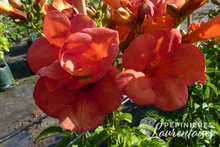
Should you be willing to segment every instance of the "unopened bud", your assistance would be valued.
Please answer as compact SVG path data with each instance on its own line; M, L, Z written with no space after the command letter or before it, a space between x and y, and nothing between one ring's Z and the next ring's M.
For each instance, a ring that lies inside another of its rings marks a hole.
M87 15L91 17L91 18L95 16L94 10L93 12L90 8L87 7L86 9L87 11Z
M132 22L133 18L132 20L131 14L124 9L125 8L120 7L118 10L117 8L116 15L117 20L123 23Z
M22 2L20 3L26 4L27 2L27 0L19 0Z
M13 7L19 9L20 9L23 4L19 1L15 0L8 0L9 4Z
M137 25L137 22L133 15L131 14L123 8L121 7L118 9L117 10L115 16L116 16L116 20L117 20L122 23L128 27L132 29L136 29Z
M35 0L34 3L35 4L39 3L42 7L45 3L47 1L45 0Z
M108 9L105 13L105 19L111 19L112 18L112 14Z
M216 0L212 0L210 1L214 4L219 5L219 2Z
M173 3L169 3L168 5L167 3L166 11L172 18L177 19L179 18L179 11L178 7L174 4Z
M105 13L107 11L108 7L108 6L105 2L102 7L100 8L102 8L102 12Z
M37 14L37 12L34 6L31 7L31 11L33 14Z
M19 10L24 11L25 10L25 6L22 4L20 8L19 9Z
M192 12L201 7L208 1L206 0L189 0L180 8L179 17L183 18L186 17L192 13Z
M34 9L37 11L41 10L42 8L40 4L39 3L35 3L37 4L34 4Z
M21 23L21 20L19 19L14 19L13 21L17 24Z
M28 12L30 13L27 13L27 18L29 22L33 22L34 20L34 14L32 12Z
M34 0L27 0L28 4L33 4Z

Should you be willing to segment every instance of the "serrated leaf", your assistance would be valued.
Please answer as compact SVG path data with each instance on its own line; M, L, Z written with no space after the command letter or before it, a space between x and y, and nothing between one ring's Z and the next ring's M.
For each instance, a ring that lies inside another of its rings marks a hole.
M117 130L117 138L116 145L120 146L124 146L122 147L126 146L126 144L128 140L129 139L131 134L130 127L126 126L127 125L122 125L122 128L120 125L120 129Z
M70 134L70 133L63 131L63 129L59 126L51 126L47 128L40 133L35 140L36 140L45 135L47 135L53 133L59 133L64 135L65 136L69 136Z
M103 132L103 127L102 126L98 126L95 130L94 133L95 133L99 134L102 130Z
M143 115L146 116L151 116L152 117L159 116L158 112L154 110L149 110Z

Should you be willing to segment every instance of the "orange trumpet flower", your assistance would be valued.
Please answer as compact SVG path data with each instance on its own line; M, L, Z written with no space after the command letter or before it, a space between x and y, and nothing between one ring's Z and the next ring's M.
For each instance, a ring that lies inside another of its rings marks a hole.
M202 25L197 29L191 33L184 36L183 37L183 42L194 43L195 43L202 40L214 37L220 36L220 32L218 30L220 27L220 15L217 16L209 21Z

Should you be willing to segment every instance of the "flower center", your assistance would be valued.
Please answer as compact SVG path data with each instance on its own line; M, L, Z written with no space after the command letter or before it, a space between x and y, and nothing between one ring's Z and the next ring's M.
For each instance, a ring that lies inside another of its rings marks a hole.
M150 63L150 65L149 65L142 70L142 71L145 75L149 77L151 75L153 68L159 63L157 62L152 62L154 63Z

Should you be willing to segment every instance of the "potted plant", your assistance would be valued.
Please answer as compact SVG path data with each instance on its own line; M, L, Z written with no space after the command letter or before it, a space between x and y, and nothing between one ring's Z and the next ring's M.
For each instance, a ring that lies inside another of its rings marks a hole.
M10 87L13 85L13 76L9 67L5 60L4 55L5 50L7 52L9 51L8 44L9 44L7 39L4 35L3 33L4 27L3 29L4 24L2 23L0 23L0 89L1 91Z

